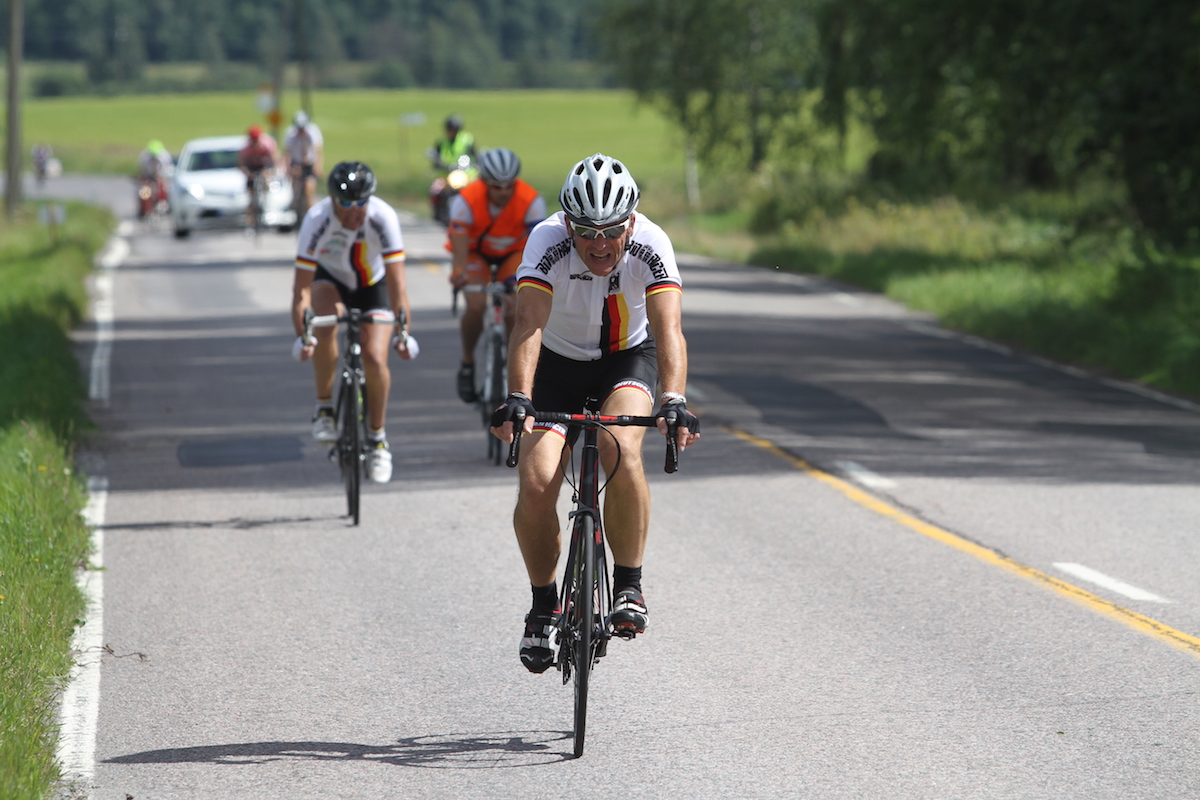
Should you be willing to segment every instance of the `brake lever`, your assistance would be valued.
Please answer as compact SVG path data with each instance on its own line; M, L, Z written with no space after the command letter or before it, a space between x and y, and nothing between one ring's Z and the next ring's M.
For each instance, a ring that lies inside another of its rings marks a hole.
M517 466L519 455L520 439L524 431L524 422L526 418L524 407L518 407L514 413L513 428L513 437L509 447L509 452L506 461L506 466L513 468Z
M664 467L664 471L669 474L675 473L678 469L679 455L677 436L679 425L678 415L674 410L670 410L663 416L667 424L666 447L666 455Z

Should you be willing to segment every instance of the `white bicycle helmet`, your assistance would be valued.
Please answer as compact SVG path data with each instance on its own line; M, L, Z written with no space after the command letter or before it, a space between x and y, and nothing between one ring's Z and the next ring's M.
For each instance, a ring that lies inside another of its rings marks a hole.
M619 160L597 153L575 164L569 173L560 194L560 204L568 217L575 222L599 227L618 223L625 219L636 209L640 196L636 183L627 169Z
M514 152L506 148L493 148L483 152L478 158L477 165L480 176L486 183L507 184L516 179L520 172L521 162Z

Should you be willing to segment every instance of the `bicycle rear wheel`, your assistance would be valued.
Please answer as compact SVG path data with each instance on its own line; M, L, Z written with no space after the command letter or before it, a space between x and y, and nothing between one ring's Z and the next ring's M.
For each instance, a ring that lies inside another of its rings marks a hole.
M577 547L573 588L571 624L575 626L575 634L571 641L571 658L573 662L574 696L574 756L578 758L583 755L586 732L588 696L591 669L594 663L595 634L596 566L595 520L589 515L583 514L577 518Z
M360 520L360 504L362 448L360 421L361 390L356 376L352 372L342 383L343 398L340 404L341 417L340 419L341 431L339 438L339 462L346 491L348 514L352 519L354 525L358 525Z

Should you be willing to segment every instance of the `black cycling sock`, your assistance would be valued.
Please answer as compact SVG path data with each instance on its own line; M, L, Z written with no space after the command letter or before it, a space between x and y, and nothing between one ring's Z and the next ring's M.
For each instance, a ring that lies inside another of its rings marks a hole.
M631 588L641 592L642 567L626 567L614 564L613 571L613 584L615 592L627 588Z
M547 586L532 586L533 604L533 609L542 610L553 610L557 608L558 604L558 596L557 583L553 582Z

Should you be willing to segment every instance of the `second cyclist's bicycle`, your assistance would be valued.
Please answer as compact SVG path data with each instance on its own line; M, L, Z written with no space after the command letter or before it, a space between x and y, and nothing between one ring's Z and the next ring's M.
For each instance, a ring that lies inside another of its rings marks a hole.
M561 588L560 612L556 620L558 650L555 666L561 673L564 685L573 681L574 697L574 755L579 758L583 754L586 732L588 696L591 670L606 653L608 641L614 636L633 637L615 630L612 624L612 589L608 575L605 540L600 512L600 495L604 488L600 483L599 433L610 427L621 426L655 427L658 419L648 416L602 415L593 410L597 404L590 400L585 412L580 414L536 411L536 421L566 424L572 451L578 436L582 435L577 479L570 481L573 488L572 530ZM678 469L677 422L674 412L669 412L665 472L673 473ZM514 420L514 435L506 462L511 468L517 464L523 417ZM613 473L621 466L619 451Z
M367 390L362 360L361 324L396 324L400 337L407 337L406 322L403 315L396 322L379 320L363 315L359 309L349 308L344 315L329 315L315 316L310 308L305 310L305 340L312 340L314 328L344 325L343 341L339 344L341 359L336 379L334 415L339 433L328 456L339 465L346 494L348 514L356 526L360 521L360 503L361 485L366 473L367 447Z
M497 466L503 461L503 444L489 432L493 410L503 403L507 395L507 349L508 345L504 296L512 293L512 286L496 280L498 265L492 264L491 269L491 281L485 285L468 285L459 290L465 293L486 293L490 301L484 312L484 327L476 347L475 358L475 375L476 405L480 412L487 441L487 458ZM452 308L457 311L457 293Z

